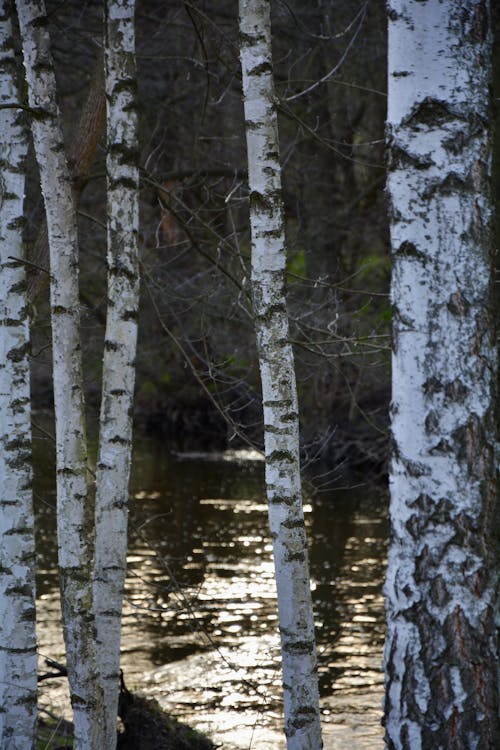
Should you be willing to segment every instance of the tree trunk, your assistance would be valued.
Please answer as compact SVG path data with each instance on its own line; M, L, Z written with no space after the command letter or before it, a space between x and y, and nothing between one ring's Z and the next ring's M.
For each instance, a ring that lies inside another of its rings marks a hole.
M298 409L293 354L289 339L285 291L285 271L286 257L281 192L277 119L272 71L270 12L268 0L240 0L240 36L250 195L250 216L252 235L252 279L254 312L263 396L267 490L270 526L273 542L282 651L285 721L288 750L318 749L322 747L319 705L314 625L310 588L307 544L301 496Z
M391 0L389 4L389 84L388 133L390 156L388 183L393 261L392 295L394 340L392 426L394 449L390 474L392 531L386 584L387 612L385 727L387 747L411 749L493 750L499 747L495 609L498 572L495 544L496 514L495 408L496 364L491 275L492 252L490 179L491 163L490 106L489 96L491 45L488 3L481 0L448 1Z
M91 558L91 517L88 493L86 440L84 422L78 294L78 245L76 217L71 188L71 178L66 159L56 100L56 87L43 0L17 0L30 107L34 110L32 121L33 142L39 169L47 220L50 254L50 285L54 395L56 427L57 518L62 617L75 730L75 749L102 750L99 739L102 696L99 685L95 648L95 632L92 611Z
M126 570L128 491L132 442L132 425L139 289L138 246L138 220L137 115L135 107L134 0L108 0L106 7L106 36L105 45L107 112L108 236L108 307L103 366L103 381L96 494L96 535L94 585L94 602L96 615L98 656L105 696L106 726L105 749L113 750L116 744L116 721L118 704L122 600Z
M18 261L24 259L22 236L26 161L28 145L24 124L24 114L21 110L0 108L0 183L1 189L0 218L0 536L0 747L6 750L24 750L34 747L37 697L37 664L35 618L35 550L32 487L31 423L29 372L29 323L24 265ZM17 71L11 24L12 9L11 2L0 0L0 105L18 102L20 97L16 79Z
M105 118L104 67L103 55L100 51L96 64L86 99L76 128L68 146L68 162L72 176L73 196L76 206L86 184L88 173L93 160L94 154L101 137ZM30 303L36 303L38 296L47 285L49 277L47 272L49 264L49 251L46 221L42 221L37 237L29 259L32 264L28 273L28 298Z

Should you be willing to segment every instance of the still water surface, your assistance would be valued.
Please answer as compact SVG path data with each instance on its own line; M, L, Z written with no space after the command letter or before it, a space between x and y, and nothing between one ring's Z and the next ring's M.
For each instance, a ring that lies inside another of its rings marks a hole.
M124 612L122 665L127 685L155 697L170 713L210 734L226 750L279 750L285 747L281 727L281 688L275 592L263 478L263 463L247 453L169 455L157 442L143 442L136 448L132 475L129 564ZM381 663L384 626L382 590L387 532L386 496L379 489L366 485L347 490L337 489L306 502L305 512L311 549L310 557L316 620L325 747L339 750L383 747L380 720L382 693ZM64 659L59 623L53 487L43 440L38 445L37 498L39 541L38 613L41 656ZM64 680L42 682L42 701L69 715Z

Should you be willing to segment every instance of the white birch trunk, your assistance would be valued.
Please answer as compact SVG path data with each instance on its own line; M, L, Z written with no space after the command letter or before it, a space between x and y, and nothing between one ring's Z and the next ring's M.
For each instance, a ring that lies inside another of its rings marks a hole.
M67 166L56 98L56 88L43 0L17 0L30 107L37 113L32 117L33 143L38 164L46 212L50 251L50 292L52 335L54 398L56 425L57 518L62 617L75 731L75 748L83 750L102 750L99 739L100 726L99 717L102 702L95 656L95 631L92 610L91 549L90 545L92 521L88 496L86 438L85 434L79 325L78 264L78 242L75 209L72 196L70 173Z
M106 7L106 29L105 52L107 111L108 236L108 306L103 367L103 382L96 495L96 535L94 585L94 603L96 615L98 656L105 697L105 743L103 750L113 750L116 745L116 723L119 687L120 647L122 603L126 571L128 491L132 443L132 427L139 288L138 247L138 220L137 115L135 107L136 76L135 71L134 0L108 0Z
M387 612L385 727L387 748L414 749L492 750L499 747L498 725L497 662L494 616L498 571L495 546L496 513L495 420L496 361L491 288L492 247L489 185L491 165L490 104L491 45L488 3L481 0L389 0L389 87L388 132L390 159L388 185L394 267L392 285L394 343L392 425L394 448L390 477L392 530L386 586Z
M28 145L23 123L24 112L14 109L0 109L0 430L0 747L6 750L25 750L34 747L35 737L37 690L37 665L35 611L35 548L32 491L31 438L29 367L29 320L24 266L15 261L24 257L22 237L26 157ZM0 105L19 102L11 19L12 7L10 3L0 0Z
M270 9L268 0L240 0L240 44L247 143L252 241L252 280L254 312L263 396L267 490L270 526L273 543L280 626L284 693L285 733L289 750L317 749L322 748L314 625L309 576L307 543L302 505L300 473L298 407L292 346L289 342L288 321L285 294L285 274L286 254L282 206L277 117L272 72Z

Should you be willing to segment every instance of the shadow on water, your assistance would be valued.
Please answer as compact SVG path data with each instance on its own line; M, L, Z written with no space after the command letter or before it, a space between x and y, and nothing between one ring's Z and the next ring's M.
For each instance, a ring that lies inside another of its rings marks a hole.
M173 457L157 443L142 442L136 446L131 484L130 545L123 625L123 667L128 684L156 698L169 712L207 732L225 748L275 749L285 747L281 727L281 682L274 579L265 499L262 462L247 454L189 454ZM380 489L365 485L349 490L336 490L306 502L305 511L311 550L310 560L317 630L320 682L326 748L381 747L380 706L382 694L381 658L384 627L382 589L387 531L386 499ZM63 658L58 609L54 505L54 490L43 441L38 441L36 483L39 543L38 610L41 655ZM44 699L52 703L65 700L59 686L42 683Z

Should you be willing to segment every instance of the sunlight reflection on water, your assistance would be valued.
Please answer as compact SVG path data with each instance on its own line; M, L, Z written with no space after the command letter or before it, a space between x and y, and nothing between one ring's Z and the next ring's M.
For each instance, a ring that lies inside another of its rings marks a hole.
M185 457L178 461L149 447L135 452L130 523L130 549L123 624L123 667L128 685L156 698L171 713L211 734L226 749L278 750L285 747L282 731L280 661L274 578L261 463ZM382 748L381 710L382 688L381 658L384 629L382 587L387 529L385 502L378 489L335 493L306 504L306 520L311 547L311 570L315 607L325 748ZM39 586L40 652L63 661L63 647L59 627L54 548L45 544ZM52 705L68 700L53 681L42 683L42 693ZM53 518L44 505L40 510L40 533L47 539L53 532Z

